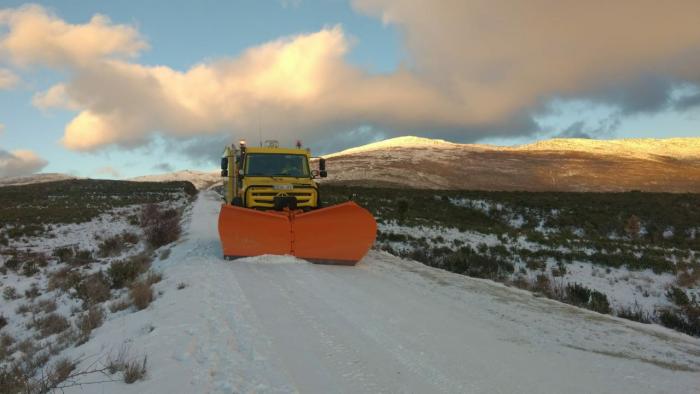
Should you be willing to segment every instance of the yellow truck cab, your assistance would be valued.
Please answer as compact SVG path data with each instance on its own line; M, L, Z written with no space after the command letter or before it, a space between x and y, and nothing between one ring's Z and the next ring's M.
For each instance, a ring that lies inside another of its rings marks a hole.
M228 147L222 162L222 175L226 176L228 180L225 184L226 194L226 202L236 206L266 210L281 210L285 208L309 210L320 207L320 203L318 183L313 179L326 176L324 159L319 160L319 170L311 170L310 165L310 153L308 149L302 149L299 144L297 148L280 148L275 141L269 141L265 147L248 147L242 141L238 150L234 146Z

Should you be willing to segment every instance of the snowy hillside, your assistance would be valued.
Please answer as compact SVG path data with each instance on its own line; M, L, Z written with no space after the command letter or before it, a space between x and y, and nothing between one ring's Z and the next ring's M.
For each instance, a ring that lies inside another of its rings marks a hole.
M459 144L416 137L398 137L324 156L328 159L328 182L363 185L378 185L436 189L559 191L627 191L631 190L681 192L700 192L700 138L612 140L556 139L515 147L503 147L473 144Z
M65 174L55 173L41 173L32 175L16 177L12 177L0 178L0 187L4 186L19 185L24 185L38 183L50 182L73 179L81 179L78 177Z
M2 278L3 289L16 289L0 311L10 323L2 328L4 357L46 356L45 369L36 376L64 377L59 387L66 393L160 393L413 392L485 393L598 392L620 393L693 392L700 377L700 340L654 325L645 325L584 310L485 280L454 274L374 249L355 267L319 266L287 256L262 256L231 261L222 260L216 225L220 199L214 192L202 192L192 207L185 210L185 230L179 242L156 249L150 273L144 272L133 286L153 286L152 301L138 307L133 288L121 288L121 265L142 255L144 244L135 237L135 244L121 251L112 251L107 240L130 233L140 234L141 228L130 223L133 214L116 211L79 225L53 227L50 244L35 243L30 236L21 242L35 252L69 244L110 255L81 268L73 255L65 264L51 259L37 272L26 275L9 270ZM61 272L67 268L83 272L81 277L112 282L99 320L91 320L90 294L103 294L92 287L71 284ZM108 230L93 244L90 235L97 229ZM383 225L382 231L402 231L397 225ZM66 332L83 332L75 342ZM68 327L57 323L63 315ZM449 231L439 232L448 241Z
M148 377L129 386L121 382L104 383L97 390L104 393L237 392L485 392L612 392L616 393L693 392L700 377L700 340L655 327L641 325L585 311L486 281L456 275L379 252L371 252L356 268L317 266L290 257L264 256L229 262L221 260L216 225L219 202L216 195L204 193L194 207L185 240L174 247L168 258L154 264L164 279L155 286L159 296L147 309L136 313L116 314L94 331L91 341L60 354L80 359L128 345L134 352L148 357ZM77 368L87 368L92 361L88 357ZM84 392L82 387L73 387L65 392Z

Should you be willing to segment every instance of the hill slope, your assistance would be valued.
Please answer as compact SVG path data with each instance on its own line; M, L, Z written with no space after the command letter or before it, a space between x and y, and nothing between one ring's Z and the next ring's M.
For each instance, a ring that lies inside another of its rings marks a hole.
M131 385L107 383L97 389L101 392L167 392L186 391L209 392L590 392L691 392L695 390L700 368L700 341L657 327L640 325L575 308L482 280L465 277L373 251L355 268L313 265L287 256L263 256L230 262L222 260L216 232L218 197L205 191L194 206L185 242L178 244L167 259L157 263L165 278L155 286L160 295L148 309L107 321L86 344L66 351L72 356L95 355L118 347L127 339L133 349L148 356L149 378ZM74 387L65 392L82 392L84 388ZM179 282L187 286L177 291Z
M5 186L13 186L33 184L38 183L42 183L66 180L75 179L81 179L81 178L74 176L66 174L56 173L42 173L26 176L12 177L0 178L0 187Z
M500 147L489 145L459 144L416 137L400 137L327 155L329 174L327 182L441 189L554 191L621 191L634 190L668 192L700 192L700 138L682 138L663 140L640 139L604 141L577 139L556 139L515 147Z

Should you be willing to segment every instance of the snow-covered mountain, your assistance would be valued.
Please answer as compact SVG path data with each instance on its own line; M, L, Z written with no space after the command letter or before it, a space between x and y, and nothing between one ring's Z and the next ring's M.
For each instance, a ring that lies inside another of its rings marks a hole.
M127 179L131 181L146 182L159 182L182 181L189 181L198 189L206 189L221 182L221 177L219 171L209 172L190 170L185 170L169 173L149 175Z
M458 144L445 141L408 136L395 138L350 149L325 156L328 160L329 182L366 185L375 185L443 189L556 191L625 191L630 190L684 192L700 192L700 138L597 140L575 139L555 139L514 147L473 144Z
M4 178L0 178L0 187L5 186L10 186L49 182L66 180L75 179L81 179L78 177L66 174L56 173L41 173L26 176L10 177Z

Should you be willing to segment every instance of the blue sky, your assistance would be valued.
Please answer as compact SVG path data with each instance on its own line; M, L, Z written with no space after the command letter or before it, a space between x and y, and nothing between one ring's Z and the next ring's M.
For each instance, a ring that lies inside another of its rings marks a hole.
M697 106L679 108L672 97L695 97L698 74L666 65L670 53L698 50L698 34L688 33L655 52L633 53L617 61L631 72L620 78L620 68L593 72L595 56L605 56L606 47L595 47L586 68L571 63L556 83L550 83L545 73L498 75L491 90L483 73L501 67L480 44L468 21L470 9L420 9L425 3L407 10L390 0L327 1L147 1L143 2L87 1L40 2L29 13L24 2L1 0L0 6L12 19L0 17L0 43L5 39L5 53L0 45L0 67L18 79L0 90L0 154L30 149L37 158L25 171L60 172L93 177L127 177L171 170L213 168L221 141L257 135L256 126L263 128L265 136L289 143L299 137L321 154L387 137L409 134L453 140L511 145L557 136L608 138L642 138L695 137L700 136L700 111ZM22 40L17 32L37 14L65 26L48 34L70 37L58 44L46 39L37 53L32 40ZM497 41L493 51L511 64L535 70L546 66L512 49L517 46L541 47L536 39L509 43L510 38ZM41 108L33 99L59 83L67 93ZM83 25L107 30L103 41L81 47L93 32L75 28ZM236 80L228 85L205 90L211 78ZM173 103L166 108L150 108L154 100L139 102L146 96ZM109 37L124 38L111 51L101 51ZM660 63L652 72L635 63L651 59ZM208 79L202 79L187 71L202 64ZM503 11L493 10L495 16L519 26L518 16L496 15ZM623 23L607 26L613 32L637 27ZM161 84L157 91L141 90L152 79ZM96 13L109 17L108 23L90 23ZM230 97L232 109L212 107L229 105L215 95ZM589 40L584 35L572 35L567 43ZM503 31L486 29L484 37L497 37ZM647 84L649 74L660 78L661 84ZM62 52L60 61L43 55ZM669 15L682 25L682 14ZM86 126L105 129L101 135ZM649 99L639 104L641 94Z

